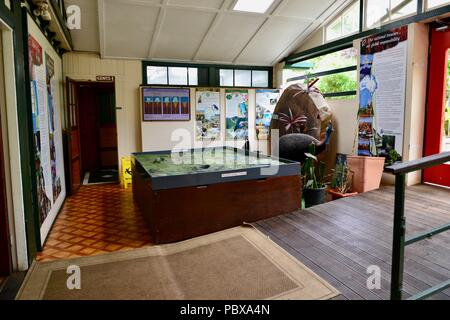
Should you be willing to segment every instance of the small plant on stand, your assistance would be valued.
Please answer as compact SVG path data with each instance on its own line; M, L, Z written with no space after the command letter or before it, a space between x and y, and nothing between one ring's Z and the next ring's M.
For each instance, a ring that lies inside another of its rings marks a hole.
M308 152L304 154L306 157L303 164L302 169L303 194L306 208L325 203L326 201L326 190L327 186L325 182L325 174L326 168L325 163L319 162L315 154L315 145L311 144L308 149Z
M352 184L353 178L354 173L352 172L347 164L340 163L336 165L334 171L334 175L332 185L332 189L328 191L332 196L333 200L353 196L359 194L356 192L351 192L352 188Z

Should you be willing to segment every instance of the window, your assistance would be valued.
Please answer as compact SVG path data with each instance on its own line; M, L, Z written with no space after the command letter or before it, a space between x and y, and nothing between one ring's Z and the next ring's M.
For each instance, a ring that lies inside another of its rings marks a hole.
M351 7L344 11L344 13L339 16L334 20L330 23L326 29L325 34L326 41L329 41L349 35L350 35L359 31L359 27L360 11L359 1L356 1Z
M174 86L181 87L185 86L206 87L231 87L254 88L270 88L272 85L273 67L257 66L252 67L246 66L214 65L200 64L188 64L167 62L159 62L143 61L142 65L143 85L150 86Z
M147 69L147 78L148 84L164 85L168 85L168 80L167 67L148 66Z
M366 0L365 11L365 26L367 29L374 28L381 25L389 22L395 20L408 16L416 14L418 6L417 4L417 0Z
M450 1L448 0L427 0L426 2L426 6L427 10L446 5L449 5L450 3Z
M231 87L244 87L267 88L270 86L269 79L270 75L268 70L260 70L224 69L220 69L220 86Z
M234 86L239 87L251 87L252 85L252 77L251 70L235 70L235 82Z
M266 71L259 71L253 70L252 73L252 85L255 87L260 87L262 88L269 87L269 73Z
M194 86L198 85L198 68L178 67L154 66L147 66L147 84L152 85L162 85L185 86Z
M220 86L226 86L233 87L234 85L234 71L231 69L221 69L220 72Z
M296 63L285 68L283 75L283 82L288 85L296 83L304 83L308 79L320 78L316 85L326 97L337 98L353 98L356 96L357 84L357 51L353 48L341 50Z

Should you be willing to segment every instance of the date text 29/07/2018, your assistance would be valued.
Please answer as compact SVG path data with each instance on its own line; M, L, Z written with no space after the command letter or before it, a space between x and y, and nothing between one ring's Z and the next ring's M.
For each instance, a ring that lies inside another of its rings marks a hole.
M237 305L227 304L222 307L224 308L213 307L199 306L189 305L181 307L180 311L180 315L202 315L211 318L215 313L229 315L270 315L270 305Z

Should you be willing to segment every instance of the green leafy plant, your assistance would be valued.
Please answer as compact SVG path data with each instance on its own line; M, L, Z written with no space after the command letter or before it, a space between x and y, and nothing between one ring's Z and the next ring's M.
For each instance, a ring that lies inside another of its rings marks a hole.
M349 166L341 163L342 164L337 164L334 170L334 175L333 179L332 188L336 191L342 194L345 194L351 192L352 188L353 177L354 173L350 170Z
M326 166L324 162L319 162L316 156L314 155L316 146L312 143L308 148L308 152L304 154L306 157L302 166L302 180L304 189L322 189L326 187L325 178Z

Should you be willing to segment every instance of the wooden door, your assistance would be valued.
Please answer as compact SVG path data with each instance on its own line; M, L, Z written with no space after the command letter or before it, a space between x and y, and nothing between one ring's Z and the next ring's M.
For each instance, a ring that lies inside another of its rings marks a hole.
M450 151L450 115L449 96L450 90L449 71L450 30L444 31L439 31L433 30L431 37L430 64L429 68L428 91L426 130L425 146L425 156L436 154L446 151ZM444 164L424 171L424 182L450 187L450 164Z
M70 175L70 192L73 196L77 192L81 185L82 181L81 159L79 113L77 94L77 82L69 78L66 78L67 112L68 132L68 152L70 169L68 171Z

